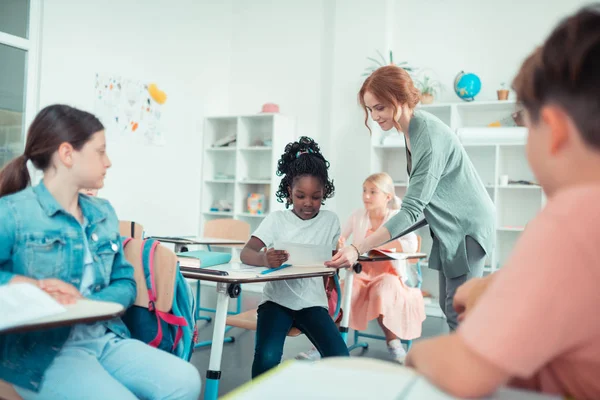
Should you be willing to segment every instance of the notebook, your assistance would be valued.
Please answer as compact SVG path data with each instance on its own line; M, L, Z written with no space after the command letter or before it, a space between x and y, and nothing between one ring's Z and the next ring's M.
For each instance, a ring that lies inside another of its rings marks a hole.
M0 317L0 331L20 325L40 318L53 316L67 311L65 308L45 292L33 284L25 283L15 283L0 286L0 309L2 313Z
M209 267L217 265L229 263L232 257L230 253L216 252L209 251L203 250L196 250L194 251L182 252L177 254L178 257L190 258L199 260L199 264L198 267L202 268Z

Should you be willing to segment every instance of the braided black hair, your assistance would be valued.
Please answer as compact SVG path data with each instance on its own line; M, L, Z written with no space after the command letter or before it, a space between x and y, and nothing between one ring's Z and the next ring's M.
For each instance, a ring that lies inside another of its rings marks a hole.
M303 136L298 141L287 144L285 148L284 152L278 162L277 176L283 176L276 194L277 201L285 204L287 209L292 203L290 197L290 190L295 180L303 176L314 176L322 183L324 190L322 201L322 205L326 199L333 197L335 188L334 187L333 180L329 180L328 171L330 164L323 156L317 143L310 137Z

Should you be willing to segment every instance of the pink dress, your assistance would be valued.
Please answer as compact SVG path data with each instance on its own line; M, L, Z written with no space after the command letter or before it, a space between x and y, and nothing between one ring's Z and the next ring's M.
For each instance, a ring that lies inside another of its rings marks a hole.
M383 261L363 264L362 272L354 276L351 304L351 310L349 324L350 328L357 330L366 330L369 321L376 319L381 315L383 316L383 325L395 334L399 338L408 340L420 337L422 328L422 323L426 318L423 298L420 289L408 287L405 282L406 276L401 275L406 272L399 270L395 264L401 262ZM351 217L342 233L342 237L346 238L352 234L354 244L358 243L373 232L366 210L358 210ZM416 252L418 244L416 235L412 233L400 239L396 246L397 250L408 252ZM384 221L385 222L398 211L390 211ZM393 243L385 247L394 247Z

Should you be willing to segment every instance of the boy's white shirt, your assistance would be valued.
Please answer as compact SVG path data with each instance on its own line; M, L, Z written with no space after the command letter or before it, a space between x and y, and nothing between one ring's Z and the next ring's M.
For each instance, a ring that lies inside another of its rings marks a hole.
M334 212L321 209L313 219L303 220L294 214L291 210L275 211L267 215L253 235L259 239L269 248L277 241L291 242L295 243L319 245L328 244L334 251L340 235L340 220ZM266 282L261 303L271 301L290 309L295 310L317 306L327 308L328 304L322 277Z

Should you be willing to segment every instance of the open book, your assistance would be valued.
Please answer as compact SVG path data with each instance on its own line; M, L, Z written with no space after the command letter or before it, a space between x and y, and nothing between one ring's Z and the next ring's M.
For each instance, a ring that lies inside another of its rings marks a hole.
M15 283L0 286L0 331L20 325L40 318L52 316L66 312L66 308L60 304L45 292L34 285L27 283Z
M383 249L379 248L377 249L373 249L359 257L357 261L378 261L397 260L418 259L427 257L425 253L399 253L395 252L395 249ZM386 242L382 244L382 246L400 238L429 224L425 219L421 219Z
M362 255L358 258L358 261L380 261L399 260L419 259L427 257L425 253L407 253L397 252L385 249L373 249L367 253Z

